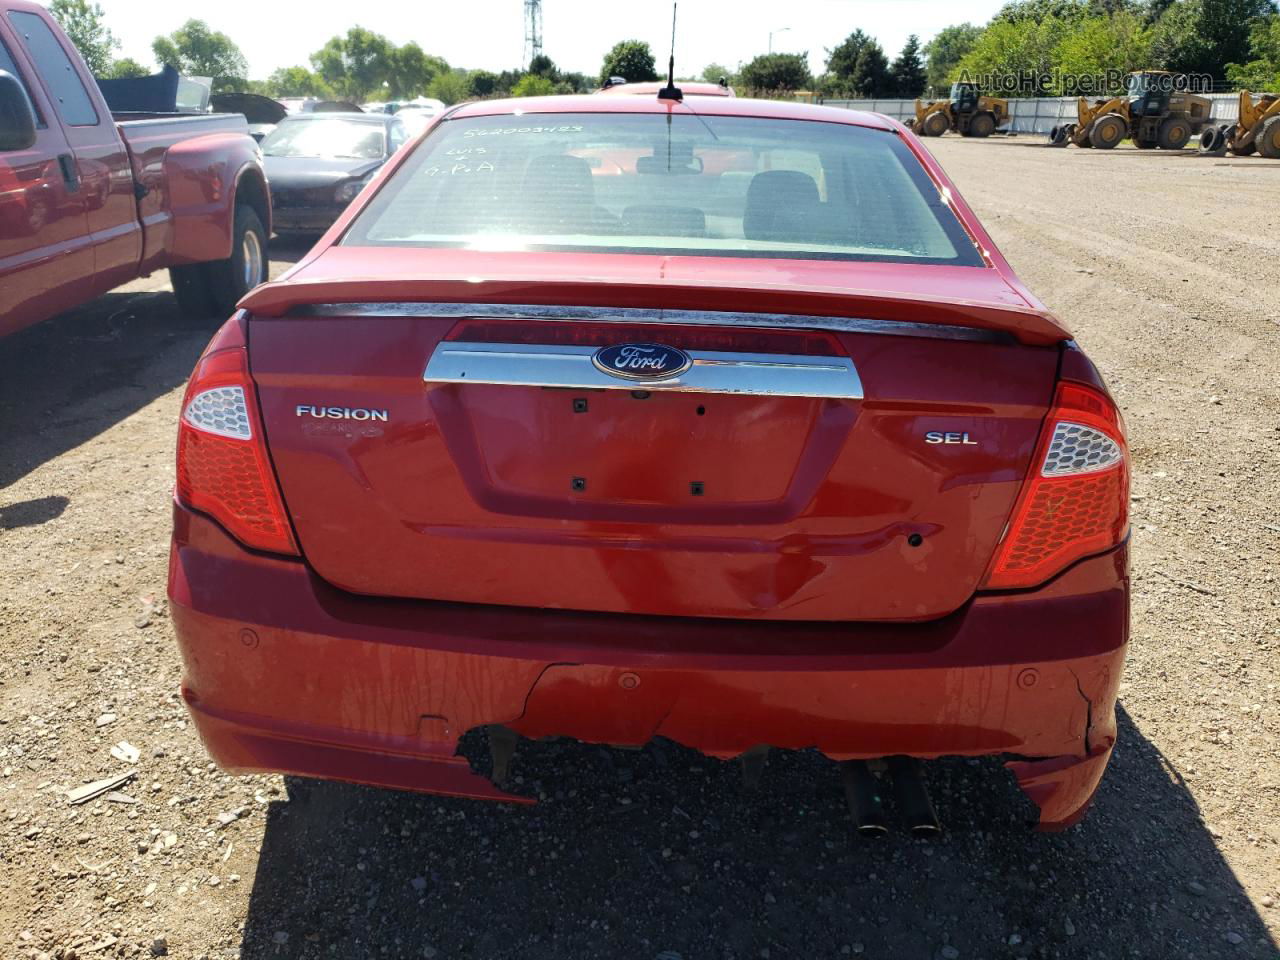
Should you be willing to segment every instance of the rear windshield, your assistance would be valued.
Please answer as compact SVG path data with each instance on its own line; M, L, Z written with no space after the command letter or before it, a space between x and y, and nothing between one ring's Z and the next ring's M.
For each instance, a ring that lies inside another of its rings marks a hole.
M316 119L283 120L260 144L264 155L276 157L294 157L380 159L385 155L383 124L356 120Z
M981 256L928 176L900 138L890 132L836 123L717 116L593 113L483 117L445 121L428 137L356 219L342 242L346 245L443 247L503 251L565 251L916 262L982 266Z

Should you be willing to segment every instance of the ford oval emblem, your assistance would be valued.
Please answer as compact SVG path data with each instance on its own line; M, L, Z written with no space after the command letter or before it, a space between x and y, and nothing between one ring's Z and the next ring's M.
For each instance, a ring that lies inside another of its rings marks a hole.
M623 379L643 381L656 381L674 378L688 370L692 364L692 359L683 351L666 345L653 343L628 343L607 346L597 350L592 359L595 366L604 373Z

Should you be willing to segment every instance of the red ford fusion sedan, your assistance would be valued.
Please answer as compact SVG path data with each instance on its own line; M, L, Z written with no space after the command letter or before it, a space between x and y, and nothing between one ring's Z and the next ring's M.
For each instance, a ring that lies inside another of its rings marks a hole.
M1095 791L1116 740L1115 701L1129 629L1128 457L1121 417L1094 367L1058 321L1025 289L940 167L906 128L879 115L746 99L581 96L472 103L446 113L384 167L316 247L284 277L253 290L209 344L190 380L180 417L169 593L184 665L183 694L211 756L230 771L273 771L451 795L529 802L500 784L518 738L553 736L632 746L660 736L750 768L766 748L815 748L843 766L855 817L877 829L881 788L915 828L931 826L919 761L945 756L1001 757L1049 830L1077 822ZM460 736L487 728L494 769L480 772L456 752Z

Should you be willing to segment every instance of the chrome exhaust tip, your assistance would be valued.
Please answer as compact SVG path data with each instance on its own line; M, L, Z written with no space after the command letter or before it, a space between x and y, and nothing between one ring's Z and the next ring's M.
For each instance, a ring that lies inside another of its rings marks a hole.
M889 830L880 784L864 759L841 762L842 779L849 808L856 830L861 836L872 838L886 836Z
M909 831L913 836L925 838L938 836L941 832L941 826L930 797L921 762L916 758L905 756L888 757L888 768L893 781L896 805Z

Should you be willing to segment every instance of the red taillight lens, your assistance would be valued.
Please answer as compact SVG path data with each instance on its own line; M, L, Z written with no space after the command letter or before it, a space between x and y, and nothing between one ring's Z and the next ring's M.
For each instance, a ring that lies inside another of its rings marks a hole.
M299 555L267 454L244 346L237 345L206 354L196 366L184 399L178 439L176 491L179 501L218 520L233 537L250 547L283 554Z
M1123 424L1115 406L1103 393L1082 384L1060 383L1027 478L984 584L986 589L1013 589L1037 586L1078 559L1111 548L1122 541L1128 530L1129 470Z

